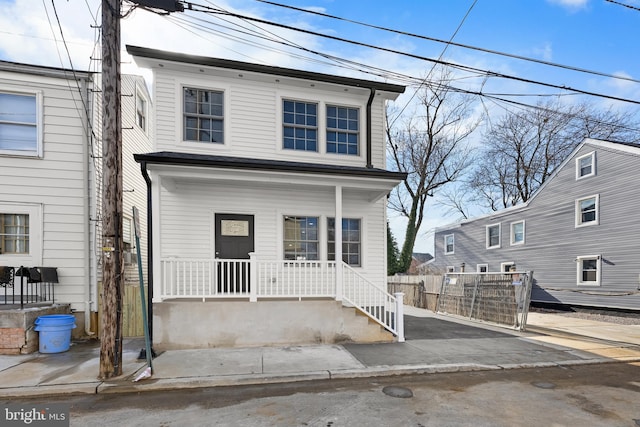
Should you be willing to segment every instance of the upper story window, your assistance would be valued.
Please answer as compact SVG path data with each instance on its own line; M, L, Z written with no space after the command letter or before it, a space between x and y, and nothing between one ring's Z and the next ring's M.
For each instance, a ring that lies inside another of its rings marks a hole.
M184 88L184 139L187 141L192 141L224 144L224 104L223 106L224 97L222 91L216 91L190 88Z
M147 130L147 102L145 98L138 92L136 94L136 123L145 133Z
M517 245L524 244L525 238L525 222L523 221L519 221L511 223L511 236L510 241L511 245Z
M455 235L451 234L449 235L445 235L444 238L444 253L447 254L453 254L454 252L454 236Z
M25 94L0 92L0 154L8 154L30 156L38 156L42 154L41 140L40 117L38 105L39 102L37 94Z
M319 260L318 217L300 216L284 216L284 260Z
M488 225L486 228L486 249L499 248L501 245L501 228L500 224L495 224L493 225Z
M290 100L283 100L283 148L288 149L317 152L317 104Z
M595 195L584 198L576 200L576 227L598 224L598 206L599 196Z
M577 265L577 285L589 285L600 286L601 257L600 256L581 256L576 259Z
M327 135L327 153L333 153L351 155L359 155L359 110L355 108L342 107L327 105L327 127L326 131Z
M361 223L359 219L342 218L342 258L345 263L352 266L361 266ZM335 260L335 218L328 218L328 260Z
M579 179L595 175L596 166L596 162L595 151L594 151L586 155L580 157L576 159L576 179Z
M29 214L0 213L0 254L29 254Z

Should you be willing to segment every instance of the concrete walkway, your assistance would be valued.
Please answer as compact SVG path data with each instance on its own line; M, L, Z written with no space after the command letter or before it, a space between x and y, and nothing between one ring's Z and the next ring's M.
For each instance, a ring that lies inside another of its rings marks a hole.
M281 347L229 348L164 351L154 359L152 378L132 382L145 369L145 362L136 359L145 342L139 339L127 340L123 347L123 376L107 381L98 381L99 363L99 347L96 342L74 343L69 351L56 354L36 354L15 356L0 356L0 397L41 396L74 393L113 393L318 380L480 370L493 370L566 365L640 361L640 325L627 326L569 318L550 314L530 313L527 331L521 332L434 314L426 310L406 306L407 342L401 343L286 346Z

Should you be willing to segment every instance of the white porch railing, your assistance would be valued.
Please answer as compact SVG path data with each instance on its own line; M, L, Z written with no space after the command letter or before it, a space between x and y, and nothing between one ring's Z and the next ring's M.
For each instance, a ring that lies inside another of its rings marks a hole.
M160 262L161 275L154 289L154 301L183 298L211 299L230 298L246 298L252 301L271 298L334 298L358 309L397 336L400 341L405 341L402 320L402 298L397 298L387 293L385 289L378 287L346 264L341 264L341 293L338 284L338 269L335 261L260 261L253 258L249 260L164 258Z

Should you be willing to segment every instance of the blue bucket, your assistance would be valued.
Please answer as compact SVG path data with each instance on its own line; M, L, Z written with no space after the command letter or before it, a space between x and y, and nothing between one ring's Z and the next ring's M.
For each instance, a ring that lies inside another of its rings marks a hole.
M38 317L35 322L35 326L34 330L39 332L39 353L60 353L68 350L70 346L71 334L72 329L76 327L75 322L75 317L72 315L47 315Z

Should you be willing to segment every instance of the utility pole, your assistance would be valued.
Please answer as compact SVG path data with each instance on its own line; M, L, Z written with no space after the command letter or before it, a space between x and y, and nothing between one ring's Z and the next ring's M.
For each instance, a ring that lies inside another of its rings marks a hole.
M120 0L102 0L102 151L103 161L102 173L103 177L102 212L102 310L100 342L100 379L107 379L122 374L122 301L123 279L122 198L122 148L120 56Z

